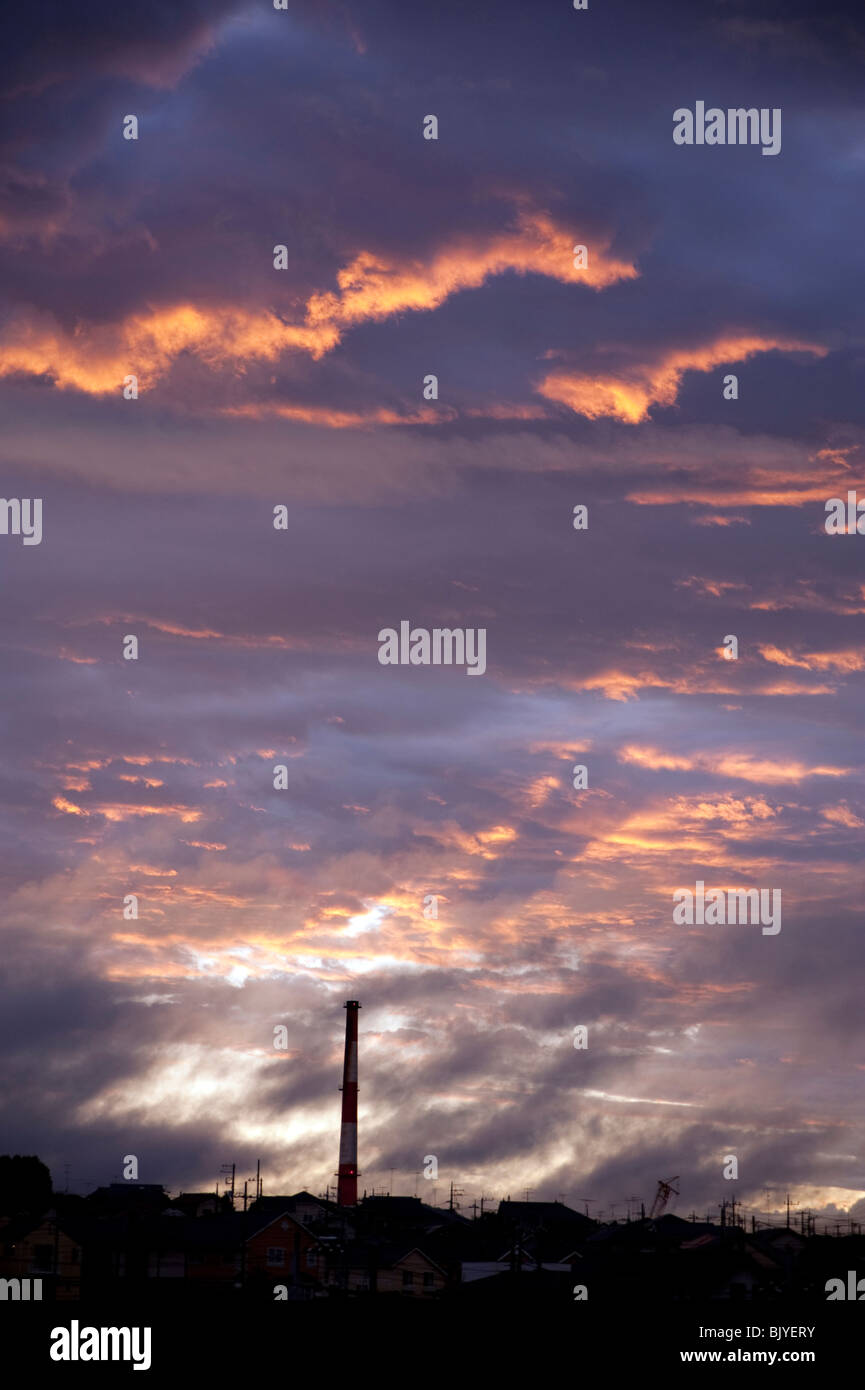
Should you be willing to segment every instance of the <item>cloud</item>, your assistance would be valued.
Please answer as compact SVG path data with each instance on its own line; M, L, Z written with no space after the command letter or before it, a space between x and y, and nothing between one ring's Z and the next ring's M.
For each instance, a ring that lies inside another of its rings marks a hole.
M826 355L828 349L822 345L777 337L726 335L700 347L667 350L657 361L637 363L616 373L598 374L584 371L560 370L550 373L539 383L537 390L546 398L565 405L576 413L591 419L609 417L632 425L646 420L652 407L658 405L668 407L675 404L683 375L689 371L706 372L722 364L731 364L745 361L757 354L778 351L809 353L818 357Z
M854 768L806 764L796 761L777 762L745 752L701 753L688 755L668 752L653 746L627 745L619 750L617 755L619 762L657 771L706 771L715 775L757 783L776 785L788 782L796 783L811 777L841 777L850 775Z
M311 294L298 321L290 322L275 310L248 309L238 305L206 306L184 303L158 307L132 314L119 323L77 324L72 330L64 329L46 313L21 310L9 321L0 340L0 375L26 374L49 377L56 387L100 395L118 391L127 375L134 373L142 390L152 389L182 354L191 354L211 370L228 369L239 372L255 361L276 362L285 352L302 352L317 360L335 348L349 329L407 312L433 311L453 295L482 286L487 279L507 273L544 275L565 284L586 285L597 290L638 275L634 265L611 256L604 245L596 246L589 268L574 269L572 251L573 233L543 212L520 207L511 227L482 239L457 235L425 261L390 259L362 251L336 275L339 290ZM341 427L378 418L392 424L398 416L281 406L277 414Z
M844 673L849 673L865 670L865 653L854 649L835 652L814 652L795 655L790 651L781 649L771 644L762 644L757 648L765 661L783 666L815 671L835 670Z

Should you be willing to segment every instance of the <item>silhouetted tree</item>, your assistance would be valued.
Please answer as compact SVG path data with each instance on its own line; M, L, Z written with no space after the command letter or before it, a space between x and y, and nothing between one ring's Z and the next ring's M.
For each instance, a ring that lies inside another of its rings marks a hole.
M17 1155L0 1155L0 1215L8 1216L24 1213L40 1215L51 1206L52 1182L50 1171L35 1155Z

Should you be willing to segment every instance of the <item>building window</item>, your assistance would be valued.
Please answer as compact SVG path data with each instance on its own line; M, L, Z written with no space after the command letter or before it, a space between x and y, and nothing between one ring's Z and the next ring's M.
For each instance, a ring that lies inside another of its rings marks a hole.
M434 1283L434 1274L431 1272L424 1272L423 1277L423 1285L427 1288L432 1287Z
M404 1287L413 1285L414 1280L413 1271L409 1270L404 1270L402 1273L402 1283Z
M285 1263L285 1251L284 1247L268 1247L266 1254L266 1262L268 1266L275 1267L283 1267Z
M34 1269L37 1271L50 1271L53 1266L54 1249L49 1243L48 1245L35 1245L33 1258L34 1260Z

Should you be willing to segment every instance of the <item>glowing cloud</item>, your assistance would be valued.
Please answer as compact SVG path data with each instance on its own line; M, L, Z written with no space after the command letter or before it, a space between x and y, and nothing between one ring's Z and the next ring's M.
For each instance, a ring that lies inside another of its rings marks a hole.
M849 775L853 769L818 765L810 766L794 761L783 763L765 759L758 759L747 753L699 754L690 756L668 753L653 746L627 745L618 751L618 761L652 770L703 771L740 780L773 784L798 781L813 776L841 777Z
M581 284L597 290L639 274L632 264L609 257L605 244L593 244L590 265L578 270L573 265L574 230L558 226L548 214L521 206L511 228L479 240L462 235L435 253L430 261L389 260L362 250L336 275L338 290L310 295L301 322L290 323L274 310L249 310L237 305L199 308L190 303L147 309L116 324L78 324L69 332L48 315L26 310L11 319L0 343L0 376L18 373L50 376L59 389L76 389L96 396L118 391L126 374L135 373L141 389L150 388L182 353L191 353L211 369L240 369L254 361L275 361L287 351L300 351L318 360L337 346L346 330L360 323L381 320L406 311L432 311L453 294L479 287L489 278L508 272L544 275L564 283ZM344 426L358 422L350 412L317 411L286 405L286 416Z
M828 350L824 346L777 338L743 337L723 337L714 343L695 348L674 350L656 362L636 365L619 373L597 375L561 370L548 374L537 388L540 394L590 419L610 417L633 425L647 419L652 405L669 406L675 404L682 377L686 371L707 371L721 364L744 361L758 353L776 350L805 352L824 357Z

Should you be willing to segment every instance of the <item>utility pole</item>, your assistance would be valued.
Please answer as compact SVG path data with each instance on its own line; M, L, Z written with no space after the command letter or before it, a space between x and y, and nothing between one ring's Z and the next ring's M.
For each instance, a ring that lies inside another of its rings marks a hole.
M221 1170L223 1172L228 1172L230 1169L231 1177L230 1191L231 1209L234 1210L235 1198L235 1178L236 1164L232 1163L231 1165L223 1164Z
M790 1226L790 1195L788 1191L786 1194L786 1226L789 1230Z
M525 1200L527 1204L530 1200L530 1194L535 1190L527 1187L525 1190Z
M453 1181L451 1179L450 1188L450 1194L448 1208L451 1213L453 1213L455 1208L454 1203L454 1198L464 1195L462 1189L455 1189ZM456 1203L457 1210L460 1203Z
M257 1159L256 1184L256 1197L259 1198L262 1196L262 1187L260 1174L261 1160Z

